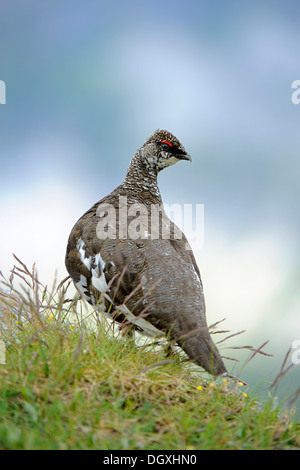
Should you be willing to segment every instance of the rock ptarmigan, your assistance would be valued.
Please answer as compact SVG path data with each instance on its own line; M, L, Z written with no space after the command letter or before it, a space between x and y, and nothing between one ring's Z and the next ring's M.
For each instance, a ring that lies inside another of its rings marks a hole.
M104 307L115 320L151 336L167 335L183 349L190 359L214 375L226 375L226 369L219 353L210 336L206 322L205 303L201 279L196 261L185 236L179 229L166 215L157 181L158 173L163 169L181 160L191 160L183 146L175 136L164 130L157 130L135 154L130 163L124 182L108 195L93 206L77 221L69 236L66 255L66 267L83 299L93 305L104 301Z

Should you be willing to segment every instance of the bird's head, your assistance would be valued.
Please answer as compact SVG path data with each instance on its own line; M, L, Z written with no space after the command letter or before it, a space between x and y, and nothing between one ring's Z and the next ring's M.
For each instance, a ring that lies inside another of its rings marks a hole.
M191 158L183 146L175 136L166 130L157 130L145 143L140 150L140 156L146 166L155 170L158 172L165 168L174 164L181 160L187 160L191 161Z

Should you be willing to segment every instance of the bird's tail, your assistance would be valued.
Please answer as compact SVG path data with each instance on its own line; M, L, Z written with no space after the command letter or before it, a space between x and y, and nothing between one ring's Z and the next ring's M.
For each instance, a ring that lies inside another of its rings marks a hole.
M220 354L217 348L211 338L207 327L194 331L193 331L176 339L176 341L179 345L186 353L192 361L204 368L206 371L215 376L223 376L227 375L227 371Z

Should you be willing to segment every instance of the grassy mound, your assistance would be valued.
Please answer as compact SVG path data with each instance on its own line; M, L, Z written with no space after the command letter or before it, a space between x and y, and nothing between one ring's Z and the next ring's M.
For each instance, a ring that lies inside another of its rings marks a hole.
M61 287L56 298L40 285L33 274L23 264L23 279L29 288L22 293L15 290L11 277L2 293L0 338L5 346L5 360L0 366L0 449L103 449L107 450L128 449L164 450L199 449L300 449L300 427L287 413L275 407L272 398L264 401L251 395L244 385L230 378L213 380L189 363L184 361L179 353L170 358L166 358L162 349L153 343L136 345L132 339L117 330L113 335L114 324L97 320L92 328L87 320L83 321L80 309L81 302L66 302L66 287Z

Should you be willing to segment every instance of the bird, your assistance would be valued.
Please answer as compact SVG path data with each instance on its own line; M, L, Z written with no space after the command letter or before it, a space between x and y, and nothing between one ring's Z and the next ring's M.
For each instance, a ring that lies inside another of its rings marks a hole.
M205 300L200 272L193 253L185 235L169 218L165 211L158 183L158 173L179 161L192 161L191 157L177 138L170 131L157 129L136 152L130 162L124 181L108 195L96 203L80 217L72 229L68 240L65 261L67 270L82 298L95 307L101 303L101 313L109 316L123 328L137 331L151 337L166 337L181 348L187 355L190 360L214 376L227 375L227 371L221 356L211 337L207 326Z

